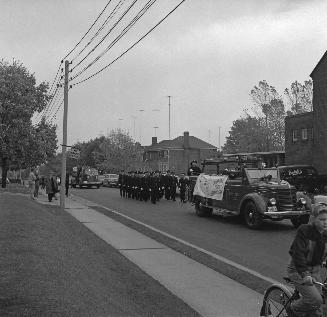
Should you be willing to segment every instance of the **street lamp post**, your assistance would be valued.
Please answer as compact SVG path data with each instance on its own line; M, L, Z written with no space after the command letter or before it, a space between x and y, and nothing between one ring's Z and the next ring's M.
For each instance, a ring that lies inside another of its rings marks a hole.
M118 129L121 130L121 127L120 122L123 121L123 118L120 118L118 119L119 121Z
M154 128L155 132L155 137L157 137L157 133L156 132L159 127L157 126L152 127Z
M142 120L140 120L140 144L142 144ZM144 111L146 110L142 109L137 110L141 113L140 114L144 113Z
M137 117L135 116L131 116L133 119L133 136L134 140L136 140L135 131L135 121Z
M171 123L170 112L171 103L170 102L172 96L167 96L169 101L169 105L168 103L169 108L169 141L171 139L170 134L170 128L171 124L170 123Z

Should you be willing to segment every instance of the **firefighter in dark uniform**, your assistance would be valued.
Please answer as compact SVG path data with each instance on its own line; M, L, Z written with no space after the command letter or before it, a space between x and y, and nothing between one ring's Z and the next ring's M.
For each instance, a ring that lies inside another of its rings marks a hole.
M202 172L200 167L197 165L197 161L196 160L192 160L194 161L191 161L190 166L187 172L187 175L190 176L198 176Z
M156 204L156 202L158 198L158 191L160 182L159 177L159 173L157 170L150 178L150 184L149 182L150 191L151 203Z
M127 198L131 198L132 194L132 179L131 172L132 174L131 170L130 173L129 171L127 176L126 174L126 182L127 194Z
M195 185L195 179L192 179L192 176L196 176L200 175L202 171L201 170L199 166L198 167L197 162L198 161L194 160L192 162L191 160L190 166L187 172L187 175L191 177L189 183L189 198L192 202L193 200L193 192Z
M185 177L185 173L181 173L181 177L180 177L178 185L180 190L180 198L181 202L186 203L186 195L185 197L187 187L189 183L189 180Z
M136 195L135 182L136 177L135 175L135 171L132 171L131 176L131 198L134 199L135 199Z
M170 170L167 170L167 174L163 176L163 183L165 198L166 200L170 200L171 198L171 180L172 182Z
M120 191L120 197L125 197L124 193L124 189L123 188L124 184L123 180L124 170L121 170L119 174L118 180L118 184Z
M150 190L149 192L150 186L150 172L147 171L145 174L144 181L143 180L144 186L144 201L147 202L150 198Z
M178 180L176 176L175 175L174 171L172 171L170 177L170 195L172 200L175 201L176 201L176 191L178 183Z

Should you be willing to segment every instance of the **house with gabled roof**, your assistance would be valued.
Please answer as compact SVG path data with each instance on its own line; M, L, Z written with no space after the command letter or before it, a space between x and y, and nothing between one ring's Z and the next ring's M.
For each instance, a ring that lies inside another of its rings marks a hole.
M152 137L152 144L145 147L143 158L144 164L148 170L152 171L157 170L164 172L168 170L174 171L177 174L186 173L191 161L195 160L200 164L201 160L211 158L217 157L217 147L206 142L194 136L190 136L188 132L184 132L184 134L172 140L163 140L159 142L157 141L157 137Z

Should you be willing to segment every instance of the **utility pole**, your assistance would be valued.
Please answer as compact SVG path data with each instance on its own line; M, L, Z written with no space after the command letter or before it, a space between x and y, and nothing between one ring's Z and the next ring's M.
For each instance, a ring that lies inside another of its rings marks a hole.
M169 141L171 138L170 132L171 130L170 131L171 124L170 121L171 123L170 118L170 110L171 102L170 104L171 96L168 96L169 104Z
M69 85L68 87L69 79L68 81L69 69L69 62L67 59L65 62L65 71L64 92L64 103L63 124L63 134L62 155L62 161L61 178L60 199L60 206L63 210L65 207L65 192L66 172L66 159L67 137L67 125L68 103L68 93Z
M123 130L121 127L121 126L120 122L123 121L123 118L119 118L118 120L119 120L118 126L118 130L124 131Z
M141 114L145 112L144 111L146 110L142 109L137 110L140 112L140 119L141 117L140 122L140 144L142 144L142 118Z
M135 124L136 116L131 116L133 119L133 133L134 141L136 141L135 130Z
M218 129L219 127L219 134L218 138L219 144L218 142L219 147L219 151L221 151L221 142L220 144L221 137L220 139L221 133L221 128L219 125Z

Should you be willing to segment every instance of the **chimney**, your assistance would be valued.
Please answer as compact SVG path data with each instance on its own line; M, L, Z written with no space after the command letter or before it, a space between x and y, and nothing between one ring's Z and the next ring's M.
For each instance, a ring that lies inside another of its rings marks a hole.
M153 145L157 144L157 137L152 137L152 145Z
M184 145L183 143L184 148L188 148L190 147L189 138L189 133L190 132L186 131L184 133Z

